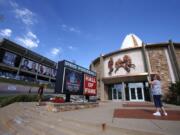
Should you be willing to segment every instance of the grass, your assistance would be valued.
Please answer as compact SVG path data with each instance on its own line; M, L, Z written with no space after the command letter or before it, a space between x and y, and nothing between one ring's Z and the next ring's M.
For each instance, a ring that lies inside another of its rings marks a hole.
M18 95L8 95L0 96L0 107L2 107L6 106L15 102L36 102L38 101L38 97L37 94L20 94ZM43 95L43 97L42 101L49 101L50 98L54 96L51 95Z

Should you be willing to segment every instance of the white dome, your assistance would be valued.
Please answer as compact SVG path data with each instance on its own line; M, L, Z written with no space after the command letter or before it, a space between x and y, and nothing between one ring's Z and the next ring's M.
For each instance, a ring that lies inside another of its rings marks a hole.
M142 46L142 41L134 34L131 34L127 35L122 43L120 50L121 49L130 48L135 47Z

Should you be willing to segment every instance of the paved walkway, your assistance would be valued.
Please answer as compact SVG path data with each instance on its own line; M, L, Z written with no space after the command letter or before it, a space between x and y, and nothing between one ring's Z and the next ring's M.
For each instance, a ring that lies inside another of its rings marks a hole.
M162 134L167 135L179 135L180 121L170 121L139 119L131 119L117 118L113 118L113 113L115 108L122 108L122 102L101 102L99 107L72 111L55 113L53 112L48 112L45 106L36 107L34 103L15 103L3 108L0 108L0 135L33 135L158 135ZM180 110L180 107L170 106L169 109L175 108ZM103 131L102 126L104 122L106 126Z

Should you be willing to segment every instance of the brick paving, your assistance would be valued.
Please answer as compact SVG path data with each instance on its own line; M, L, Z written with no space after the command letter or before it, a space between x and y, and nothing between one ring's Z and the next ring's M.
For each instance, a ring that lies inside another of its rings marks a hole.
M114 117L117 118L128 118L143 119L150 119L163 120L167 120L180 121L180 111L176 110L167 110L168 116L164 116L162 113L162 116L153 116L154 110L150 109L126 109L123 108L119 109L115 109L114 112Z
M123 105L123 107L154 107L154 104L151 102L125 102L121 105ZM164 107L167 108L169 107L165 105Z

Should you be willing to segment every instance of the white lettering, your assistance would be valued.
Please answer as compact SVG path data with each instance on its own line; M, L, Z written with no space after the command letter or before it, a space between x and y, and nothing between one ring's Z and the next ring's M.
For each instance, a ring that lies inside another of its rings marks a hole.
M89 82L88 84L88 88L89 86L90 88L94 86L94 84Z

